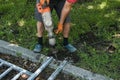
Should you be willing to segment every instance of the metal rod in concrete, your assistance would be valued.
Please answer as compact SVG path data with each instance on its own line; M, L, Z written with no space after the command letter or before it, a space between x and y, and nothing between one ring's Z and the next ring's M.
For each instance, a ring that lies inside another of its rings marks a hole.
M39 67L27 80L33 80L46 68L53 59L53 57L49 57L49 59L45 62L42 64L43 65Z
M4 60L0 59L0 62L4 62L2 63L7 66L12 66L13 69L17 71L21 71L19 72L24 71L25 71L26 74L31 75L32 73L22 68L15 65Z
M17 80L20 76L21 75L26 72L24 71L22 71L20 72L11 79L12 80Z
M3 63L2 61L0 64L0 68L3 64Z
M8 74L13 68L12 66L10 67L6 70L0 75L0 80Z
M52 74L48 79L49 80L54 80L64 67L67 63L67 61L65 59L60 65L59 67L58 65L58 67Z

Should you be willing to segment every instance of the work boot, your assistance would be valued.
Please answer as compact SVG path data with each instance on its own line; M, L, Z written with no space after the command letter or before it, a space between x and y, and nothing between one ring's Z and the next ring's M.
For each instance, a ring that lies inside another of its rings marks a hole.
M71 53L75 52L76 51L78 50L72 45L70 44L67 45L63 47L65 48Z
M32 50L36 53L37 53L41 52L42 48L42 45L40 44L36 44L34 50Z

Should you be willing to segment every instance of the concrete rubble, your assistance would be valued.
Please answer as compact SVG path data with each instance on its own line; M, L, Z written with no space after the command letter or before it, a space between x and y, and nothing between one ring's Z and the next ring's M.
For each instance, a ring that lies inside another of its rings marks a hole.
M9 54L10 54L14 56L21 56L23 58L31 60L29 61L37 62L41 62L41 63L45 61L48 57L42 54L38 54L33 52L33 51L30 50L14 44L9 44L11 43L1 40L0 41L0 53ZM68 63L63 69L62 72L66 74L70 74L74 76L75 77L86 80L114 80L106 76L102 76L104 75L94 73L79 67L77 67ZM57 63L54 61L56 61L55 59L50 63L49 67L55 69L58 67Z

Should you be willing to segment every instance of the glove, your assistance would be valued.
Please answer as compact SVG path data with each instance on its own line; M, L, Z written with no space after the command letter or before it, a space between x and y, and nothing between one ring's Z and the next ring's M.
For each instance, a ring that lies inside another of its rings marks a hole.
M56 34L61 33L63 30L63 25L60 23L58 23L58 26L56 30L55 31Z

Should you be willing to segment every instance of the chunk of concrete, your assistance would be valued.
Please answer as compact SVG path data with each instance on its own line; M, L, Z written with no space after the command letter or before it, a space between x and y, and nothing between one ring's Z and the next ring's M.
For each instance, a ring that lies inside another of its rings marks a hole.
M45 61L46 61L46 60L48 57L42 54L34 53L34 52L30 50L19 46L14 44L12 44L8 42L1 40L0 41L0 53L9 54L13 55L14 56L21 56L23 58L31 60L29 61L37 62L41 62L41 63ZM87 80L114 80L110 78L99 74L94 73L79 67L77 67L68 63L63 69L62 71L67 74L72 74L73 76ZM54 59L49 66L51 68L56 69L58 66L55 61L57 60ZM60 60L59 62L61 62Z

